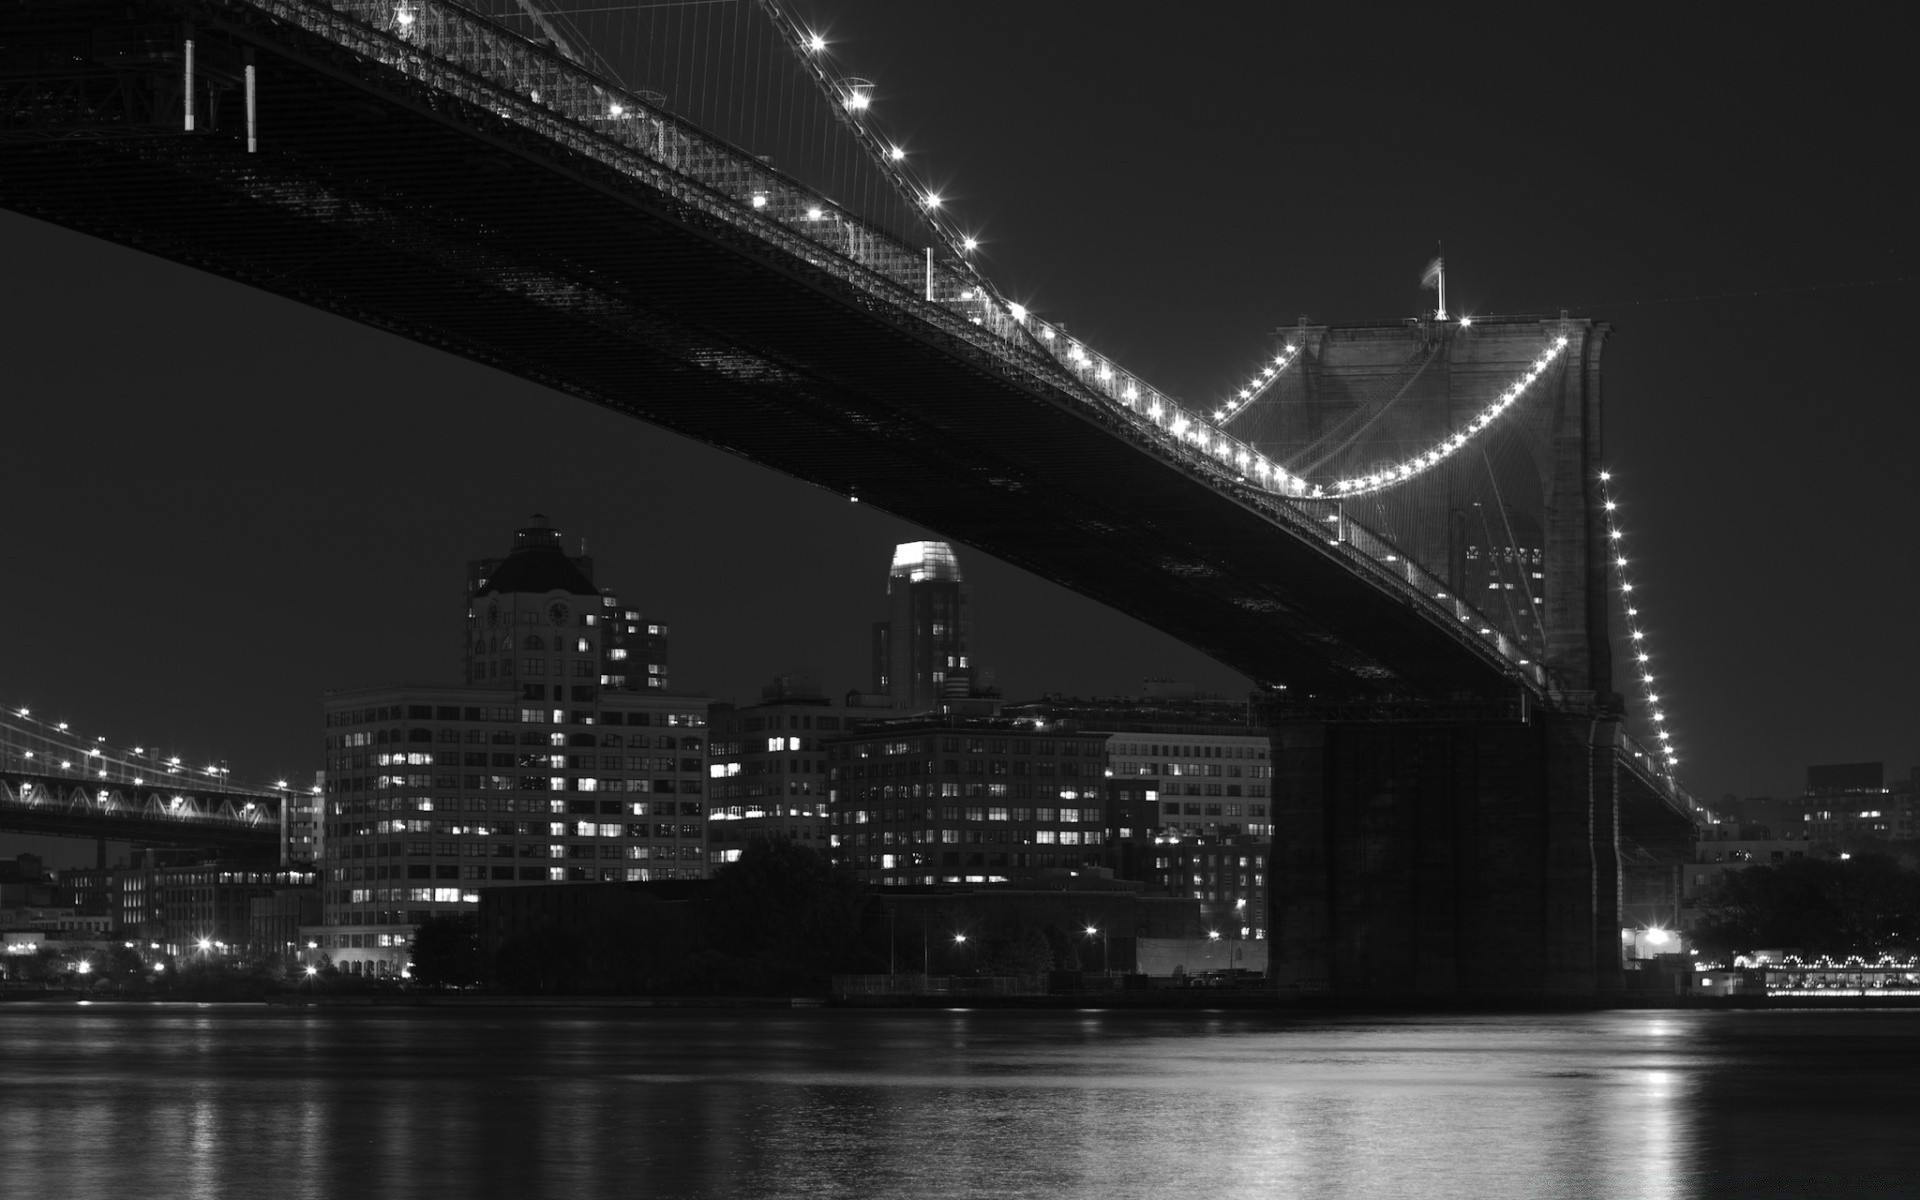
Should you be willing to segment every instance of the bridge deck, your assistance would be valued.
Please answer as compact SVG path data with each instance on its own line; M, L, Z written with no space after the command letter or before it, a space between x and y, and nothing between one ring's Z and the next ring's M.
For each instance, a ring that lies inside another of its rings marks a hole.
M195 136L70 136L0 145L0 204L240 280L538 381L844 493L986 551L1159 627L1261 682L1307 691L1507 692L1529 683L1471 628L1417 603L1349 546L1334 544L1271 498L1221 487L1216 473L1170 462L1123 423L952 336L941 321L877 299L826 269L535 131L242 7L154 3L135 8L141 22L198 18L203 42L222 36L260 52L261 153L248 155L232 120ZM68 21L123 22L126 5L61 5Z

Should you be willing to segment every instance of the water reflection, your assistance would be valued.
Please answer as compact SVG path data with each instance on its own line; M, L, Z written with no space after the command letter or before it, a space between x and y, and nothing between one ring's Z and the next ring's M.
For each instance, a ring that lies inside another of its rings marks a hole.
M1906 1145L1900 1115L1912 1098L1911 1049L1920 1019L1903 1013L1813 1014L1788 1027L1774 1014L1622 1013L1558 1016L1344 1020L1082 1014L378 1011L10 1005L0 1009L0 1113L8 1194L27 1196L431 1196L872 1197L1681 1196L1720 1191L1767 1195L1774 1181L1829 1179L1793 1140L1743 1141L1738 1128L1821 1119L1804 1077L1878 1089L1885 1149ZM1875 1146L1871 1119L1851 1133Z

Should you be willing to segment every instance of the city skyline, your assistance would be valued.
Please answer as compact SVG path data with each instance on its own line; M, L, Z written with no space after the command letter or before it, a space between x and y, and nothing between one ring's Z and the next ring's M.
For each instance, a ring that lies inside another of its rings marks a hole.
M1569 309L1610 321L1608 457L1615 465L1692 788L1706 797L1790 790L1807 763L1880 759L1899 772L1916 760L1914 702L1898 684L1915 634L1897 615L1914 582L1911 558L1880 548L1905 501L1899 447L1910 443L1911 410L1882 402L1899 383L1891 351L1851 355L1821 345L1893 343L1913 300L1902 286L1771 293L1773 289L1895 278L1913 258L1894 190L1867 176L1845 198L1845 225L1788 219L1807 204L1841 205L1814 183L1827 163L1871 142L1874 119L1820 142L1794 113L1796 98L1837 79L1764 56L1722 96L1700 95L1676 64L1642 60L1634 86L1575 53L1566 70L1605 104L1609 123L1559 165L1522 172L1471 146L1460 163L1417 143L1399 155L1338 157L1342 182L1308 195L1278 167L1245 175L1248 205L1224 204L1219 230L1137 220L1135 203L1071 181L1103 178L1143 130L1236 160L1204 115L1218 103L1253 113L1270 84L1352 137L1395 127L1394 106L1422 88L1399 75L1414 47L1396 43L1353 81L1324 66L1263 74L1256 49L1229 50L1205 19L1154 48L1170 78L1206 78L1211 97L1124 87L1060 51L1084 37L1143 66L1140 17L1086 30L1047 14L1022 20L1023 40L959 29L946 44L913 35L921 16L850 4L832 25L925 154L986 231L990 273L1186 397L1212 395L1302 310L1331 322L1410 315L1422 305L1417 268L1444 237L1458 306L1496 311ZM811 666L831 690L859 686L892 544L938 536L519 381L173 266L7 214L0 224L17 283L2 303L14 346L17 437L43 448L8 477L8 503L46 516L18 530L17 553L55 583L9 592L0 616L33 633L9 655L8 697L117 737L184 741L258 777L312 768L310 716L327 689L397 682L372 664L398 662L423 683L454 678L457 646L423 640L462 567L535 509L550 513L646 611L676 628L676 689L748 701L773 674ZM1245 681L1159 634L963 547L979 599L978 642L1007 696L1125 691L1150 674L1233 692ZM1055 134L994 118L1007 98L983 97L972 114L947 101L986 55L1004 55L1014 78L1065 82L1049 100L1088 148L1065 163ZM1568 137L1563 121L1478 106L1500 86L1538 85L1546 68L1519 55L1489 79L1457 81L1463 107L1516 136ZM1818 504L1773 502L1771 481L1801 478L1809 463L1839 463ZM1749 184L1708 223L1690 215L1732 180ZM87 353L100 334L79 312L114 321L113 354ZM1291 143L1238 129L1248 156ZM1258 249L1224 274L1213 265L1248 245ZM1498 43L1467 52L1475 62L1503 62ZM1118 119L1078 121L1104 104Z

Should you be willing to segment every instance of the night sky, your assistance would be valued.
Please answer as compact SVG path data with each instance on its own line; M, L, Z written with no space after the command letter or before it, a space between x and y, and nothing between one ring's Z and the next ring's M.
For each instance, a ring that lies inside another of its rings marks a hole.
M1594 13L1560 26L1407 24L1378 11L1352 26L1304 21L1291 5L846 3L814 5L844 71L877 81L876 110L984 241L989 272L1003 290L1191 402L1206 403L1251 366L1279 324L1400 320L1429 303L1418 274L1444 238L1453 308L1479 314L1569 311L1615 324L1605 359L1607 449L1686 781L1703 796L1796 793L1807 763L1881 759L1899 776L1920 761L1914 447L1920 443L1913 343L1920 262L1908 168L1915 76L1872 29L1610 27ZM811 666L831 690L866 685L868 623L881 616L889 546L923 532L823 491L532 385L280 299L11 214L0 214L6 538L0 704L26 704L86 731L228 760L242 778L309 777L319 758L319 696L330 688L458 680L464 561L505 551L511 530L537 509L590 547L604 583L671 629L677 689L747 703L774 673ZM1133 692L1148 675L1238 694L1246 681L1163 636L976 553L961 552L976 598L976 649L1008 695Z

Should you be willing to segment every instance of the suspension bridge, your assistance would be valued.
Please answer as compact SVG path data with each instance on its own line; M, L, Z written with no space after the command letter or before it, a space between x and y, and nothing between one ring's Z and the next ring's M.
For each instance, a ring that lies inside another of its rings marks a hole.
M1670 874L1701 810L1676 777L1677 750L1658 702L1600 457L1600 368L1608 328L1565 313L1468 321L1438 311L1382 327L1292 327L1222 371L1220 394L1201 402L1168 394L1052 317L1007 299L976 264L977 247L884 124L884 96L782 2L616 5L506 0L7 0L0 16L0 204L338 313L679 432L965 542L1176 635L1265 687L1276 740L1276 955L1291 986L1359 990L1603 991L1618 985L1621 911ZM1634 716L1614 685L1621 656L1644 693ZM1505 966L1468 977L1490 953Z
M224 764L188 764L181 756L146 746L122 746L72 731L65 722L46 721L25 707L0 711L0 831L29 834L129 841L147 845L200 848L226 855L269 857L278 853L282 807L288 786L256 787L234 782Z

